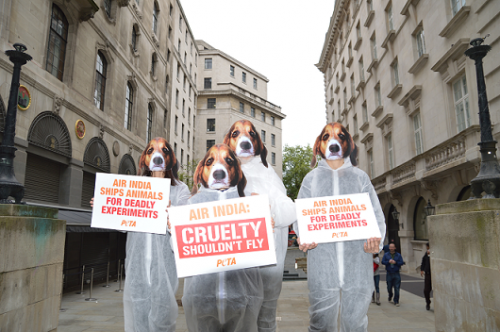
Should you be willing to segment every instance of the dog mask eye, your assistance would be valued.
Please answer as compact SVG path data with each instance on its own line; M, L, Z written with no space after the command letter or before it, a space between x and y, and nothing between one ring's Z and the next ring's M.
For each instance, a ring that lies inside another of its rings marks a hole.
M239 135L239 131L234 131L231 136L233 137L233 138L238 136Z
M345 138L346 138L344 134L343 135L342 133L338 135L340 139L345 140Z
M329 136L330 135L326 134L323 136L323 140L326 140L324 141L328 140Z
M249 132L250 136L255 137L256 133L252 131Z
M213 158L209 158L206 163L207 166L209 166L213 163L214 159Z
M229 166L232 166L234 162L234 160L228 157L228 158L225 159L225 160Z
M147 153L150 154L154 151L154 148L152 147L149 149L148 149Z
M166 154L167 154L169 150L165 147L161 149L163 150L162 151Z

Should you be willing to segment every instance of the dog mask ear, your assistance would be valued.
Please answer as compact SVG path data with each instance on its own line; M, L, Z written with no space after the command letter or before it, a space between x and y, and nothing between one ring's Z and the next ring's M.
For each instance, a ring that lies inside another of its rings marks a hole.
M149 165L146 165L145 163L145 159L147 154L147 150L148 150L150 146L149 142L147 146L146 146L139 159L139 163L137 173L137 175L141 176L145 176L149 175Z
M354 166L358 166L357 158L358 154L358 150L357 146L353 143L354 148L353 149L350 155L351 164Z
M231 134L233 131L235 127L235 124L233 124L230 128L226 135L224 136L223 143L227 145L231 148L230 144L231 142Z
M203 172L203 169L206 157L205 158L201 160L198 164L193 176L193 188L191 192L193 195L197 193L198 185L201 181L201 177Z
M321 139L321 138L323 134L323 130L322 133L317 137L313 146L313 158L312 158L310 167L313 168L316 166L317 162L317 157L316 157L318 154L323 157L323 153L320 151Z
M261 152L260 154L261 160L263 164L267 169L268 165L266 158L268 152L264 144L261 141Z
M241 170L241 168L239 171L241 175L240 179L237 185L238 191L240 197L245 197L244 190L246 186L247 181L246 178Z

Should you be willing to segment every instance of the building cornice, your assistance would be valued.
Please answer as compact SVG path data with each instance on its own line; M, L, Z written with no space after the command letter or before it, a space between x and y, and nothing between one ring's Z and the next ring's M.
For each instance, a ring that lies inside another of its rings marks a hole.
M326 71L326 64L328 60L329 55L331 52L334 40L338 33L338 25L340 21L341 15L344 13L340 9L344 7L345 0L338 0L335 2L335 6L333 15L331 16L330 23L328 30L326 34L324 43L321 55L319 61L315 66L322 72L325 73Z

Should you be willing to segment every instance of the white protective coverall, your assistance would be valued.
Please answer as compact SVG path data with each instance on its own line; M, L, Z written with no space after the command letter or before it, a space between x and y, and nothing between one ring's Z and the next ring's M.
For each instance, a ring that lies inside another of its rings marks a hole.
M324 332L337 331L339 312L340 308L340 330L344 332L367 331L368 320L367 313L374 287L373 278L373 254L364 252L364 240L329 243L320 243L315 249L309 250L307 255L310 323L309 331L320 331ZM332 169L323 158L320 162L318 167L307 174L303 181L298 195L298 199L362 193L369 193L382 238L379 247L381 251L386 229L384 216L376 193L367 174L358 168L353 167L349 157L344 159L344 165L336 170ZM294 227L297 233L298 229L294 223Z
M182 300L187 325L189 332L257 332L257 318L263 299L263 286L259 267L238 270L186 277L184 284L184 292ZM199 192L189 200L189 204L194 204L229 199L240 198L236 187L232 187L224 191L209 189L202 187Z
M247 180L247 184L245 188L245 195L249 196L253 193L264 194L268 194L271 206L271 214L275 222L274 235L277 264L268 266L260 267L264 288L264 300L258 318L258 332L276 331L276 317L277 301L281 292L284 266L284 262L287 250L288 242L288 226L296 220L295 204L286 194L286 190L283 183L274 170L271 165L265 167L262 162L260 156L256 156L249 161L241 165L242 170Z
M165 235L135 232L127 232L125 268L126 274L123 298L124 304L124 310L125 332L174 332L178 313L178 307L175 297L178 285L178 281L173 251L171 245L170 232ZM171 186L170 193L171 206L177 206L185 205L190 196L190 191L184 183L177 181L176 186Z

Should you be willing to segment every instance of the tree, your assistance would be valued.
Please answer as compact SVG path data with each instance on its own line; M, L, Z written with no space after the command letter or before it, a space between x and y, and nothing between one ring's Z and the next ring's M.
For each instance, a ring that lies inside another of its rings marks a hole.
M298 146L291 146L285 145L283 152L283 182L286 188L288 196L294 200L296 199L302 183L303 178L311 171L310 164L313 157L313 152L310 145L304 146L296 145Z
M189 188L191 191L193 184L193 176L195 171L198 164L198 161L193 160L186 164L179 166L178 175L180 181L185 183Z

